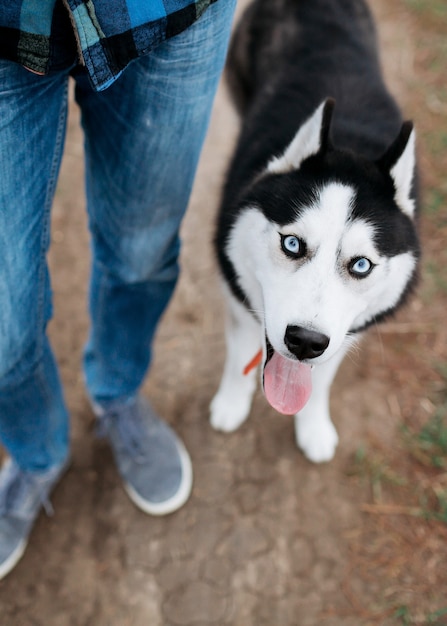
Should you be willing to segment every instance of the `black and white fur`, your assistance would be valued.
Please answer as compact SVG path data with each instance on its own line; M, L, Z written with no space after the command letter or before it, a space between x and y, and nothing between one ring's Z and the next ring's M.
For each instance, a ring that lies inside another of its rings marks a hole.
M228 74L233 96L243 119L239 140L227 176L218 221L215 243L228 301L227 358L220 387L211 404L211 424L220 431L234 431L248 417L257 376L255 370L244 376L242 370L262 346L264 367L273 350L290 359L312 363L313 392L309 400L295 418L296 442L308 458L316 463L332 459L339 439L329 415L329 390L343 356L366 328L382 320L401 306L416 280L419 251L416 223L415 134L411 122L403 123L398 107L385 86L379 62L374 23L364 0L254 0L240 21L229 53ZM297 340L288 336L290 329L299 329Z

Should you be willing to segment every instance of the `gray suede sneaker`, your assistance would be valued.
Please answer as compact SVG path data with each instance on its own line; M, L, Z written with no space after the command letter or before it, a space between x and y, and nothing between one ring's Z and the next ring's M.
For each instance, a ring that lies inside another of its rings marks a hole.
M11 459L7 459L0 471L0 579L4 578L15 566L24 553L33 524L42 507L50 516L53 512L49 497L50 493L58 480L67 467L67 463L50 469L46 472L36 473L21 470L17 464Z
M124 482L125 490L136 506L146 513L153 515L164 515L179 509L188 500L192 486L192 467L190 457L183 444L169 426L156 416L148 404L139 396L124 403L112 403L106 406L92 405L98 420L98 435L107 437L111 445L119 472Z

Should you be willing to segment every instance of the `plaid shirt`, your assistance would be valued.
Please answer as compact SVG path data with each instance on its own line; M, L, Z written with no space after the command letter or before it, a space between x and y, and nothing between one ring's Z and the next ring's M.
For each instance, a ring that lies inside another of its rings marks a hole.
M69 66L78 60L85 66L95 89L101 90L109 86L132 60L149 52L163 41L181 32L198 19L208 6L217 0L0 0L0 57L18 62L34 72L45 74L51 70Z

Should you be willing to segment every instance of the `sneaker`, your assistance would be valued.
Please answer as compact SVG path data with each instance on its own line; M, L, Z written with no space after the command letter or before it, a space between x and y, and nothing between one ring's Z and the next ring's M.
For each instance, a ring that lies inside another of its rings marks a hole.
M0 471L0 580L6 576L15 566L24 553L33 524L42 506L49 516L53 511L49 498L50 493L66 467L66 464L52 468L43 473L35 473L22 470L10 457L4 464Z
M169 426L154 414L150 407L141 397L131 399L124 403L111 403L105 407L94 404L93 409L98 419L98 435L107 437L111 445L119 472L124 482L125 490L136 506L146 513L153 515L164 515L179 509L188 500L192 487L192 467L190 457L183 444Z

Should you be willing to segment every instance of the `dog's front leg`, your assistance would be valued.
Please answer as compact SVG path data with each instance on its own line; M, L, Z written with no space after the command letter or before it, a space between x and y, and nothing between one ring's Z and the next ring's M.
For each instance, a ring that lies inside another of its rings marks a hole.
M244 369L261 347L261 333L260 326L250 312L227 291L227 310L226 331L227 353L223 376L220 385L219 389L211 403L211 424L215 429L227 432L235 431L245 420L248 416L251 406L253 394L256 386L256 368L246 374L243 373Z
M338 442L337 432L330 418L329 401L330 387L340 364L347 351L348 346L342 348L328 361L320 365L315 365L312 374L312 384L313 388L311 396L304 408L295 416L295 432L297 445L303 452L308 459L316 463L326 462L333 458Z

